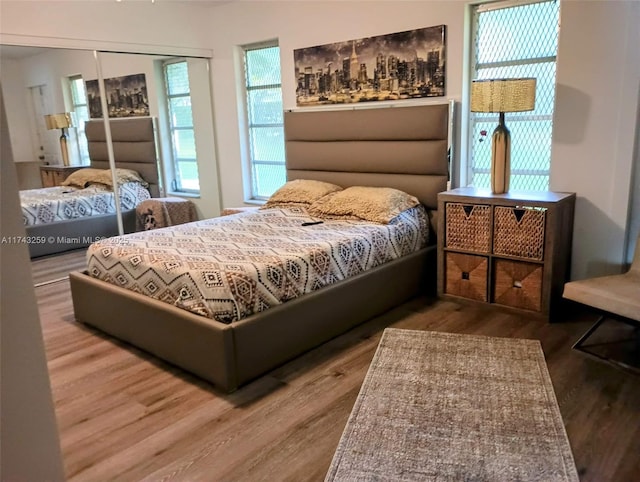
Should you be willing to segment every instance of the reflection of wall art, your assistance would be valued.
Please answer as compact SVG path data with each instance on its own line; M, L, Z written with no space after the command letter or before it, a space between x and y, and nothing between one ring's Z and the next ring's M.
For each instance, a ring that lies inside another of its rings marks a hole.
M87 80L85 83L85 88L86 92L90 118L102 118L102 111L100 95L98 80Z
M296 97L298 106L305 106L445 96L445 25L426 28L294 50L295 73L297 86Z
M127 76L111 78L104 81L108 107L108 113L109 117L118 117L149 116L149 107L145 74L136 74ZM86 82L86 91L90 116L92 118L102 118L102 111L98 80L90 80Z

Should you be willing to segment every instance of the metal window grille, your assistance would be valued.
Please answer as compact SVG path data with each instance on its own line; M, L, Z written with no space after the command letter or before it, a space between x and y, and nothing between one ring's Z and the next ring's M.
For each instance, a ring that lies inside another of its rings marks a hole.
M82 76L73 76L68 78L71 94L72 106L72 110L75 114L77 124L75 131L75 140L80 158L80 164L87 166L90 162L87 139L85 133L85 122L90 119L85 87Z
M244 47L244 55L247 131L252 199L267 199L273 192L284 184L286 180L282 90L281 88L280 53L278 44L262 44Z
M505 113L506 126L511 130L511 188L518 190L547 190L549 186L549 177L551 154L552 127L555 93L556 63L559 23L559 2L555 0L544 0L531 3L504 2L481 4L474 7L473 16L473 79L532 77L537 78L535 110L529 112ZM490 187L491 135L498 122L498 114L471 113L470 132L469 186Z
M185 60L178 61L166 61L163 66L166 90L170 137L173 157L174 179L172 188L177 191L196 192L200 191L194 128L188 70L188 65Z

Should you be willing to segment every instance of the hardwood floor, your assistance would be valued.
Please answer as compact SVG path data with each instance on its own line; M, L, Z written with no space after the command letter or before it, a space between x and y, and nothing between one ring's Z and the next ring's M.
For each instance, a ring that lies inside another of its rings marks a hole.
M35 286L42 284L58 280L67 276L70 271L86 269L86 247L69 252L36 258L31 261L33 281Z
M349 332L284 365L230 395L223 393L185 372L74 321L68 280L36 287L67 478L72 481L141 480L187 481L248 480L323 480L383 329L389 327L540 339L546 356L548 367L582 481L633 481L640 473L640 377L592 360L569 347L589 327L595 317L575 312L565 323L551 324L484 308L466 307L454 303L419 297Z

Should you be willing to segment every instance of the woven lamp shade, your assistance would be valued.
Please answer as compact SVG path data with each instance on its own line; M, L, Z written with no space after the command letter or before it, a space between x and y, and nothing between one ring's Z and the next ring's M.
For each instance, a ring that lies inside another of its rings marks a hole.
M535 104L536 78L515 78L513 79L502 79L476 80L472 82L471 99L471 112L517 112L534 110Z
M60 113L58 114L50 114L44 116L46 125L48 130L55 129L59 129L66 128L70 127L74 125L73 121L73 117L71 113Z
M63 165L68 167L70 164L69 155L67 145L67 136L64 130L75 125L75 113L59 113L57 114L52 114L44 115L45 124L48 130L57 129L61 129L60 143Z

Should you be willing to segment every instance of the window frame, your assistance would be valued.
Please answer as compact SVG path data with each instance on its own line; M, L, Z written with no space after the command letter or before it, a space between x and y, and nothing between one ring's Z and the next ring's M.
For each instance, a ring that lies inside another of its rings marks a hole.
M170 161L172 174L169 191L176 193L183 193L195 195L199 195L201 191L201 187L199 183L199 174L197 158L197 145L195 141L195 123L193 119L193 107L191 114L191 123L190 127L174 127L172 120L172 113L171 100L178 98L189 98L192 102L191 89L190 85L187 93L175 94L170 94L167 73L167 67L174 64L183 63L188 67L188 63L187 59L181 58L170 58L162 61L162 78L164 85L164 93L166 104L166 128L168 133L169 143L171 150L171 157ZM189 131L193 132L195 156L193 159L189 158L180 158L178 155L174 137L176 131ZM182 186L179 163L182 162L193 162L198 174L198 189L189 188Z
M478 34L477 30L479 23L477 18L480 14L492 11L541 3L547 3L559 2L559 0L496 0L498 1L477 2L469 5L469 44L469 85L468 89L470 102L471 81L478 78L478 72L483 69L493 68L531 65L537 63L553 62L557 67L557 51L555 56L534 57L518 60L511 60L481 64L477 60L477 49L476 42ZM466 145L467 153L467 160L464 175L465 184L471 187L475 174L490 175L491 168L474 168L474 130L476 113L470 111L466 127L467 139ZM507 120L507 127L522 121L550 121L553 137L553 110L548 114L539 114L534 116L527 113L509 113ZM551 169L545 170L537 169L513 169L513 162L510 176L519 175L529 175L546 176L548 189ZM497 127L499 115L497 113L492 115L482 114L483 122L489 121ZM487 133L487 141L491 143L491 132Z
M80 129L80 121L85 122L90 119L88 101L86 95L86 89L82 75L78 74L79 75L72 75L67 77L69 92L69 102L71 107L71 111L75 113L75 121L79 124L75 126L74 141L80 161L80 165L85 166L90 166L90 157L88 147L85 149L82 148L80 140L83 136L86 140L86 136L84 126ZM74 89L73 84L78 81L82 83L84 90L84 103L75 103ZM87 111L87 119L82 119L78 117L78 107L85 107Z
M277 47L279 57L281 53L278 39L272 39L266 41L248 44L240 46L240 76L242 80L241 91L243 112L242 113L242 124L243 152L245 171L244 192L245 202L252 203L262 203L270 197L257 194L258 189L255 168L256 165L263 165L282 166L286 179L286 158L281 161L258 160L253 159L251 142L252 128L257 128L272 127L281 129L284 137L284 118L281 123L261 124L251 125L249 99L249 93L253 91L278 88L282 98L282 78L280 78L280 83L256 86L252 87L247 85L247 52L257 50Z

